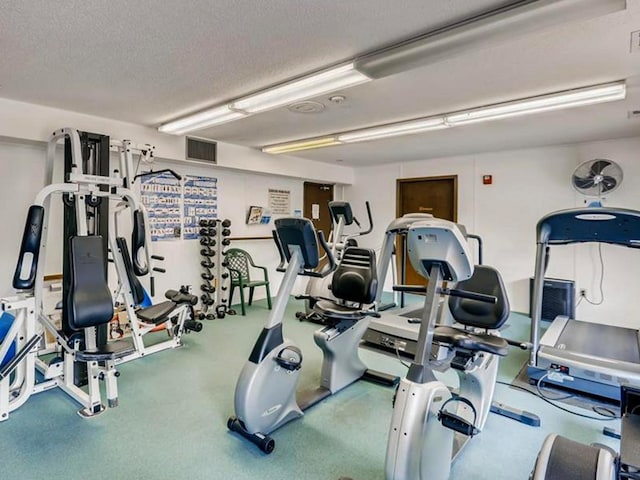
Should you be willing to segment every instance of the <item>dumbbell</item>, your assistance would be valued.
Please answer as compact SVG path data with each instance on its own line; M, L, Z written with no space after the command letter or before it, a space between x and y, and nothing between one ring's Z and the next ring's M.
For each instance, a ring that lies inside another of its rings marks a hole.
M195 320L188 320L184 322L184 327L186 331L190 331L199 332L201 331L203 327L202 323Z
M223 237L227 237L230 236L231 232L228 228L224 228L221 233L221 234Z
M215 303L213 298L208 294L205 293L200 296L201 303L208 306L212 305Z
M201 278L208 281L213 280L214 277L212 273L210 272L203 272L205 273L201 273Z
M207 283L202 283L200 289L201 287L201 290L207 293L214 293L216 289L215 288L214 286Z
M230 245L231 241L229 238L223 238L221 243L222 243L223 246L227 246Z
M200 263L202 267L210 269L215 267L215 264L210 261L207 258L206 260L202 260Z
M215 228L212 228L210 227L206 230L208 231L207 235L211 237L212 237L216 236L217 232Z
M201 227L207 227L208 225L208 220L206 219L200 219L198 225Z
M201 255L209 258L210 257L214 257L216 254L216 252L210 248L205 248L200 250Z
M231 226L231 221L228 219L226 219L221 222L222 226L226 228Z
M221 276L222 279L227 279L229 276L229 274L227 273L223 273Z

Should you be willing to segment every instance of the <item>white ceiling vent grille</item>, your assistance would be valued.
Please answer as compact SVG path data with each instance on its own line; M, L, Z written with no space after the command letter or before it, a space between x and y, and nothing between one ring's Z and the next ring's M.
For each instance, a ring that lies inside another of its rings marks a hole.
M204 140L190 137L186 137L186 159L214 164L217 164L217 142Z

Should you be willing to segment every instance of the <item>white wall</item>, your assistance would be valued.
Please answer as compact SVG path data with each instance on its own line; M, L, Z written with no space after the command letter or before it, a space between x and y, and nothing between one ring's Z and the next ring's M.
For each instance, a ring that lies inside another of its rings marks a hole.
M3 202L2 217L4 231L0 241L0 264L4 273L0 278L0 296L12 293L11 283L27 211L37 193L44 185L45 143L53 130L66 126L82 130L106 134L117 139L127 138L136 143L150 143L156 145L156 170L168 166L180 173L211 176L219 178L218 212L220 218L229 218L232 222L232 237L269 236L272 225L245 226L246 211L250 205L267 205L268 188L291 190L291 210L302 209L304 179L329 183L343 183L353 181L353 171L350 167L333 166L328 169L326 164L292 157L267 155L254 149L222 143L218 143L218 167L184 162L184 138L161 134L152 128L47 107L0 99L0 198ZM154 242L153 247L157 253L166 257L167 274L159 277L157 293L184 284L191 284L198 293L200 282L200 246L198 240L190 241ZM255 263L269 266L273 295L277 290L281 275L274 271L279 259L273 242L269 240L235 241L232 246L248 250L254 257ZM59 202L52 202L49 242L46 274L60 273L61 267L62 217ZM61 179L63 149L59 149L55 178ZM256 298L264 298L264 288L256 291Z
M185 161L184 137L159 133L155 128L48 107L9 100L0 98L0 138L17 139L24 141L45 142L54 130L64 127L108 135L115 139L129 139L136 143L147 143L156 146L156 157L171 160ZM243 171L258 172L330 183L342 183L347 184L353 182L353 170L349 167L333 165L329 169L325 163L281 155L276 156L265 154L255 149L223 143L218 143L218 166Z
M482 236L485 242L485 263L493 265L500 270L508 287L513 310L528 312L528 282L534 268L536 222L551 211L583 205L583 197L573 190L570 184L571 173L579 162L599 157L611 159L622 165L625 175L623 185L606 199L606 205L640 209L640 197L637 193L640 183L640 137L584 144L490 153L384 165L357 169L355 183L345 188L345 198L356 206L368 199L372 204L376 226L372 236L362 238L362 245L380 248L385 227L395 216L396 178L458 174L458 218L469 230ZM602 249L605 263L604 291L605 303L598 308L582 302L577 311L578 318L589 320L606 318L612 324L637 325L636 317L640 304L633 293L639 287L640 252L604 245ZM588 244L569 247L556 247L553 251L547 276L575 279L577 289L586 288L590 299L598 299L599 264L596 247ZM483 174L493 174L493 186L482 185Z

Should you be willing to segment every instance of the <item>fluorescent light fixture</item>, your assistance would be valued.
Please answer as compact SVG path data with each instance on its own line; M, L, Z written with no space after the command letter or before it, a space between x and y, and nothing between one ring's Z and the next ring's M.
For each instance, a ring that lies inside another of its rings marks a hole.
M354 68L372 78L378 79L441 61L450 59L455 56L502 44L510 41L519 36L561 24L595 17L626 9L626 0L521 0L462 21L439 30L433 31L402 43L364 56L356 60Z
M610 83L581 88L508 102L434 117L421 118L339 133L328 136L296 141L269 146L262 148L262 152L275 154L292 152L336 145L368 141L441 129L485 121L495 120L529 114L596 104L624 99L626 95L626 86L624 81Z
M252 114L261 112L288 105L298 101L368 82L370 78L355 69L353 63L351 63L286 83L234 101L229 105L233 109Z
M602 103L624 99L626 95L626 86L623 81L578 89L499 104L447 115L445 120L449 125L454 126L506 118L530 114Z
M164 124L157 129L161 132L179 135L194 130L200 130L205 128L235 120L247 116L244 113L231 110L226 104L225 106L214 107L192 115L189 115L180 119Z
M328 136L326 137L322 137L285 143L263 147L262 150L264 153L277 154L288 153L305 150L326 147L341 144L341 142L337 140L335 136Z
M420 133L422 132L447 128L450 126L446 124L444 118L440 117L419 119L401 122L380 126L351 131L346 133L338 134L337 139L343 143L352 143L379 139L403 135Z

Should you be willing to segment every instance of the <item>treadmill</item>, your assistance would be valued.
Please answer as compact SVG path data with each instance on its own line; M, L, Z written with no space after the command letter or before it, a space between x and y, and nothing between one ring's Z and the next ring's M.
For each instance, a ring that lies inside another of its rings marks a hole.
M551 246L590 242L611 244L631 248L640 248L640 211L618 208L590 207L564 210L552 213L542 218L537 224L537 248L532 308L531 339L532 347L528 371L530 381L549 383L565 388L618 401L620 400L620 385L625 384L640 387L640 332L636 329L582 321L559 315L540 339L540 330L544 276Z

